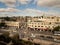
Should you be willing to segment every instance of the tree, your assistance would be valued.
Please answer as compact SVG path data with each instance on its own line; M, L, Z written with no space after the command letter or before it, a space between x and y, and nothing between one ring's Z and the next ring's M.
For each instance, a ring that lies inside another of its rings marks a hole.
M9 34L10 33L6 32L1 35L0 36L0 41L2 41L6 43L9 43L11 40L10 36L9 38Z
M5 20L8 21L11 19L8 17L4 17Z
M8 16L3 18L7 21L16 21L16 18L15 17L11 18L13 17L8 17Z
M60 31L60 26L58 26L54 28L52 32L53 32L53 35L55 31Z
M59 31L60 30L60 26L58 26L54 28L53 31Z
M1 23L0 24L0 29L2 27L6 27L7 25L3 22Z

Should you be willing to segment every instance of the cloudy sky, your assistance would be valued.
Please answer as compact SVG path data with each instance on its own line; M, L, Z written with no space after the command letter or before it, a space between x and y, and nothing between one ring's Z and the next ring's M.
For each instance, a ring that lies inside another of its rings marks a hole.
M0 0L0 16L34 16L47 15L56 15L60 16L60 0Z

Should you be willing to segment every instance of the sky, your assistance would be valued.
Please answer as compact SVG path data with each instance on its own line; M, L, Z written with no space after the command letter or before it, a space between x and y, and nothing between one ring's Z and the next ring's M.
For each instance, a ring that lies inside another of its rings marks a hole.
M0 0L0 16L34 16L47 15L55 15L58 16L56 15L60 16L60 0Z

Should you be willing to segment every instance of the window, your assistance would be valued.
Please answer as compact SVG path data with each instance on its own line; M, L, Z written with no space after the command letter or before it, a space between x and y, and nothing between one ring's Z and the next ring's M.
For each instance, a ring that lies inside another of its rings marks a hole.
M40 27L39 25L38 27Z
M45 27L47 27L46 25Z
M59 21L59 19L56 20Z
M43 27L42 25L41 27Z
M39 17L40 19L42 18L40 17Z
M51 23L52 22L48 23L51 24Z
M42 16L41 16L42 18L44 17Z
M54 19L54 17L51 18Z
M50 29L50 26L49 27Z
M37 27L36 25L35 27Z
M44 24L42 23L41 23L42 25Z
M38 30L40 30L39 28Z
M53 28L55 27L53 26L52 26Z

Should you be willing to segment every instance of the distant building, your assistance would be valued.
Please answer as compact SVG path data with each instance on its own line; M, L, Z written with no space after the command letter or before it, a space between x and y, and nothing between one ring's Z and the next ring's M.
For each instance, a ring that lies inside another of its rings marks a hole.
M52 29L57 26L59 25L60 27L60 17L54 16L37 16L29 18L27 22L27 26L29 29L38 30L43 30Z
M20 28L19 27L19 22L14 21L16 22L12 21L5 21L6 25L10 27Z

